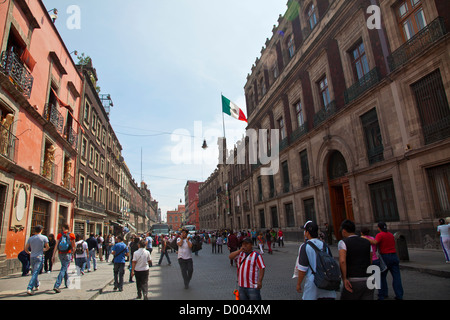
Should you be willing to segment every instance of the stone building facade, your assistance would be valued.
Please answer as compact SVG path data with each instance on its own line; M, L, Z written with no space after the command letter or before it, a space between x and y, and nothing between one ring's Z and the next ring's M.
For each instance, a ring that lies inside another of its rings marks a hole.
M280 133L279 171L274 175L261 175L262 164L257 163L238 169L232 165L219 169L228 174L230 217L233 229L248 228L282 228L289 239L300 239L302 235L299 228L306 220L315 220L321 228L326 221L333 227L334 237L338 240L340 223L345 219L353 219L359 228L367 226L375 233L377 221L386 221L390 230L404 235L410 245L424 247L437 247L436 227L438 218L450 216L450 111L448 102L450 65L448 31L450 26L448 3L440 0L426 1L402 1L386 0L374 1L309 0L288 2L288 9L273 29L273 37L267 40L248 77L245 89L248 117L248 129L278 129ZM380 28L369 28L370 24L380 18ZM379 15L369 10L374 5L381 10Z

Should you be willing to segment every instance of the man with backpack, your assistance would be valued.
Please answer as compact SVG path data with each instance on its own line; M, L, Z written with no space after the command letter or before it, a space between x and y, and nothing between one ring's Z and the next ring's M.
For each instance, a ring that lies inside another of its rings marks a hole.
M300 246L299 257L297 265L298 273L297 290L300 294L302 292L301 283L305 280L302 300L332 300L336 299L336 290L338 290L340 285L340 273L339 266L332 256L331 251L325 243L318 239L318 225L312 221L307 221L303 228L306 242Z
M117 235L117 240L115 244L112 248L112 253L114 257L113 261L114 263L114 291L118 290L123 292L123 279L125 271L125 261L129 251L127 245L123 243L123 239L122 235Z
M68 270L72 257L72 251L75 247L75 235L69 232L69 225L65 223L62 227L62 232L58 234L56 248L53 255L52 262L54 263L56 256L56 252L58 252L59 259L61 263L61 269L54 286L53 290L57 293L61 292L59 288L62 283L63 278L64 280L66 289L68 286Z

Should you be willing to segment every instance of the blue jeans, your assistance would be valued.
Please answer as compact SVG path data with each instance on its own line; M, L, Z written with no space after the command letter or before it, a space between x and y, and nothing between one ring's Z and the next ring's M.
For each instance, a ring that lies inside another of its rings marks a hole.
M43 265L44 257L43 255L38 255L40 256L30 258L30 263L32 270L32 274L31 278L27 287L27 290L31 290L35 287L39 287L39 283L38 276L41 270Z
M93 263L93 269L95 270L97 269L96 254L96 249L94 248L89 251L89 256L87 262L87 268L90 272L90 263L92 257Z
M253 288L249 288L239 287L239 294L240 300L261 300L261 298L260 289Z
M66 253L68 254L59 254L59 259L61 263L61 269L54 286L54 288L59 288L62 283L63 278L64 280L65 286L68 287L68 270L71 260L71 253Z
M393 282L392 283L396 299L403 299L403 289L402 284L398 257L396 253L390 254L381 254L382 257L387 267L386 271L381 273L381 288L379 291L379 299L382 300L388 296L387 275L389 270L393 278Z

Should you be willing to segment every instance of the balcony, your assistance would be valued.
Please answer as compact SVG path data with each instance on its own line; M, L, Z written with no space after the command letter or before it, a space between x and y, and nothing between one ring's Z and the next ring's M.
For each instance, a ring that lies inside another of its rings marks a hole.
M41 167L41 175L45 178L49 180L54 183L56 183L56 174L58 166L57 166L53 163L44 163Z
M388 57L388 61L391 72L395 71L397 69L425 51L430 45L439 41L447 32L445 25L444 18L439 17L432 21L429 25L424 28L408 41L396 50Z
M308 133L308 124L309 123L305 122L300 126L296 129L296 130L292 132L291 138L292 142L293 142L299 139L303 136Z
M9 129L0 124L0 154L5 157L14 162L16 162L16 148L18 144L18 138L11 133Z
M65 139L69 142L74 149L77 149L78 137L71 127L67 127L67 125L64 130L65 134L64 135Z
M327 119L329 118L336 113L336 103L337 102L333 101L328 104L328 105L317 112L314 116L314 127L316 127L318 126Z
M64 121L62 114L58 111L56 106L52 104L46 104L44 109L44 113L43 115L44 119L53 124L57 131L61 134L63 133Z
M79 196L78 199L78 206L79 208L99 213L104 213L105 209L105 205L101 202L96 201L94 200L90 197L83 196Z
M376 67L370 71L362 77L354 84L350 87L344 92L344 96L345 104L347 104L351 102L375 85L380 81L380 77L379 72L377 67Z
M15 85L16 89L22 93L25 97L30 98L32 88L34 79L12 49L7 51L3 51L0 58L0 68L1 72L8 76L11 82Z

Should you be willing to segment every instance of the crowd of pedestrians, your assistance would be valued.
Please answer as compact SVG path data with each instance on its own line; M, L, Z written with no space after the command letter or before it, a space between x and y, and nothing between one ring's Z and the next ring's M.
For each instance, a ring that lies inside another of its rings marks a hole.
M210 244L212 255L223 254L223 245L228 249L230 266L237 267L238 287L235 294L239 299L260 300L261 296L262 281L267 270L263 257L264 253L272 254L274 246L284 247L284 231L270 229L258 232L254 229L237 231L229 230L218 230L210 232L198 232L194 235L185 229L169 235L152 236L150 232L142 235L133 234L125 240L122 234L116 236L108 235L105 240L101 234L97 235L92 234L86 239L69 231L69 227L66 223L57 235L44 236L42 226L35 226L32 234L18 258L23 264L22 276L33 270L26 291L31 296L40 287L39 276L41 272L51 272L57 255L61 264L60 270L53 287L54 293L60 293L62 284L68 287L68 271L70 263L74 261L78 276L83 276L87 272L96 271L98 266L97 260L109 262L112 255L114 282L114 291L122 291L128 259L129 283L136 281L137 299L148 299L148 286L149 268L153 266L151 255L154 247L158 249L160 254L158 265L161 265L165 257L169 266L171 265L169 251L176 251L185 289L188 289L194 273L192 253L198 253L201 248L201 243ZM331 262L325 258L333 256L330 247L333 240L329 235L329 228L326 224L322 231L314 221L307 221L303 227L304 241L299 248L294 270L294 278L298 278L296 289L302 296L302 300L336 299L337 291L341 291L340 300L373 300L377 288L379 301L388 297L387 274L391 274L393 281L392 285L396 299L402 300L404 295L399 263L394 235L389 231L386 222L378 222L376 235L372 236L368 227L357 232L355 222L345 219L339 229L342 239L337 243L338 257L334 258L336 265L329 264L338 274L322 270L321 265ZM448 264L450 251L449 219L441 221L437 229L446 261ZM372 273L368 272L370 266L378 267L380 277L377 286L368 286ZM329 286L338 280L338 286Z

